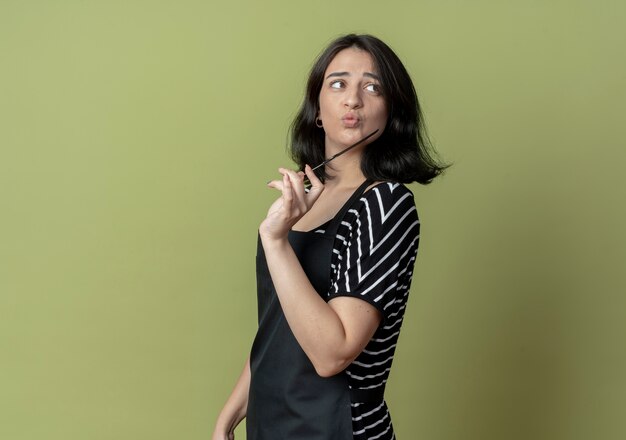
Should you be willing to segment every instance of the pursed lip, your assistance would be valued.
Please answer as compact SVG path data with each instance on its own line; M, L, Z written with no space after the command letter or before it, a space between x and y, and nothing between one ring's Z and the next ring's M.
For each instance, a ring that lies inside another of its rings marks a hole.
M356 115L353 113L346 113L341 119L344 126L349 128L353 128L360 124L360 118Z
M348 113L347 113L341 118L343 122L344 121L358 121L361 119L355 114L350 112Z

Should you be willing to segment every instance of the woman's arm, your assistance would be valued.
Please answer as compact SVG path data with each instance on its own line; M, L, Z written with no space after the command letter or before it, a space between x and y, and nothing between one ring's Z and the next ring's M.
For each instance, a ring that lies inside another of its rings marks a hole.
M312 184L311 190L305 195L301 176L289 170L281 169L283 176L282 182L272 182L271 186L281 190L283 194L271 207L266 218L260 228L260 234L270 274L285 316L294 335L320 376L331 376L345 369L360 353L374 334L382 318L380 312L372 305L359 299L347 297L335 298L327 303L319 295L309 281L287 239L288 231L309 209L323 190L323 185L308 166L304 169Z
M337 297L326 303L314 289L303 270L293 250L287 240L263 239L263 245L270 274L285 316L294 335L320 376L326 377L334 375L344 370L362 351L375 332L381 320L380 312L372 305L360 299L348 297Z
M224 406L217 419L212 438L212 440L234 440L234 431L236 427L245 417L247 412L248 396L250 384L250 360L248 356L242 372L230 396Z

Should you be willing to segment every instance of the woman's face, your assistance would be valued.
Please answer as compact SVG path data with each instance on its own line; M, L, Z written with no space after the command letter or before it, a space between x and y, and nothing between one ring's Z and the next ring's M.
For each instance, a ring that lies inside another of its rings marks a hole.
M326 148L332 150L350 145L369 134L378 128L379 132L365 143L370 143L382 134L387 122L388 112L385 100L381 93L380 79L372 58L368 52L355 48L348 48L339 52L331 61L326 70L322 87L319 96L319 117L322 121L326 137Z

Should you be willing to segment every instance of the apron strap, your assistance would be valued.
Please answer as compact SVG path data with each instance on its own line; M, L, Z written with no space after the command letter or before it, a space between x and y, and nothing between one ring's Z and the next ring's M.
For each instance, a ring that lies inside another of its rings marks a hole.
M357 199L363 194L365 190L373 181L366 179L355 191L338 213L332 220L329 226L325 229L324 235L334 238L345 215L352 206Z

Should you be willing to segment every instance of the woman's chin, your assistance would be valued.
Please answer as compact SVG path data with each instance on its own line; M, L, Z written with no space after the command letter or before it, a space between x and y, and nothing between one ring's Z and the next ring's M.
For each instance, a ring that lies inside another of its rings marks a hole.
M352 127L343 127L339 130L334 133L327 133L327 139L331 140L335 144L347 146L346 147L355 143L366 136L373 131L373 129L368 132L362 125Z

